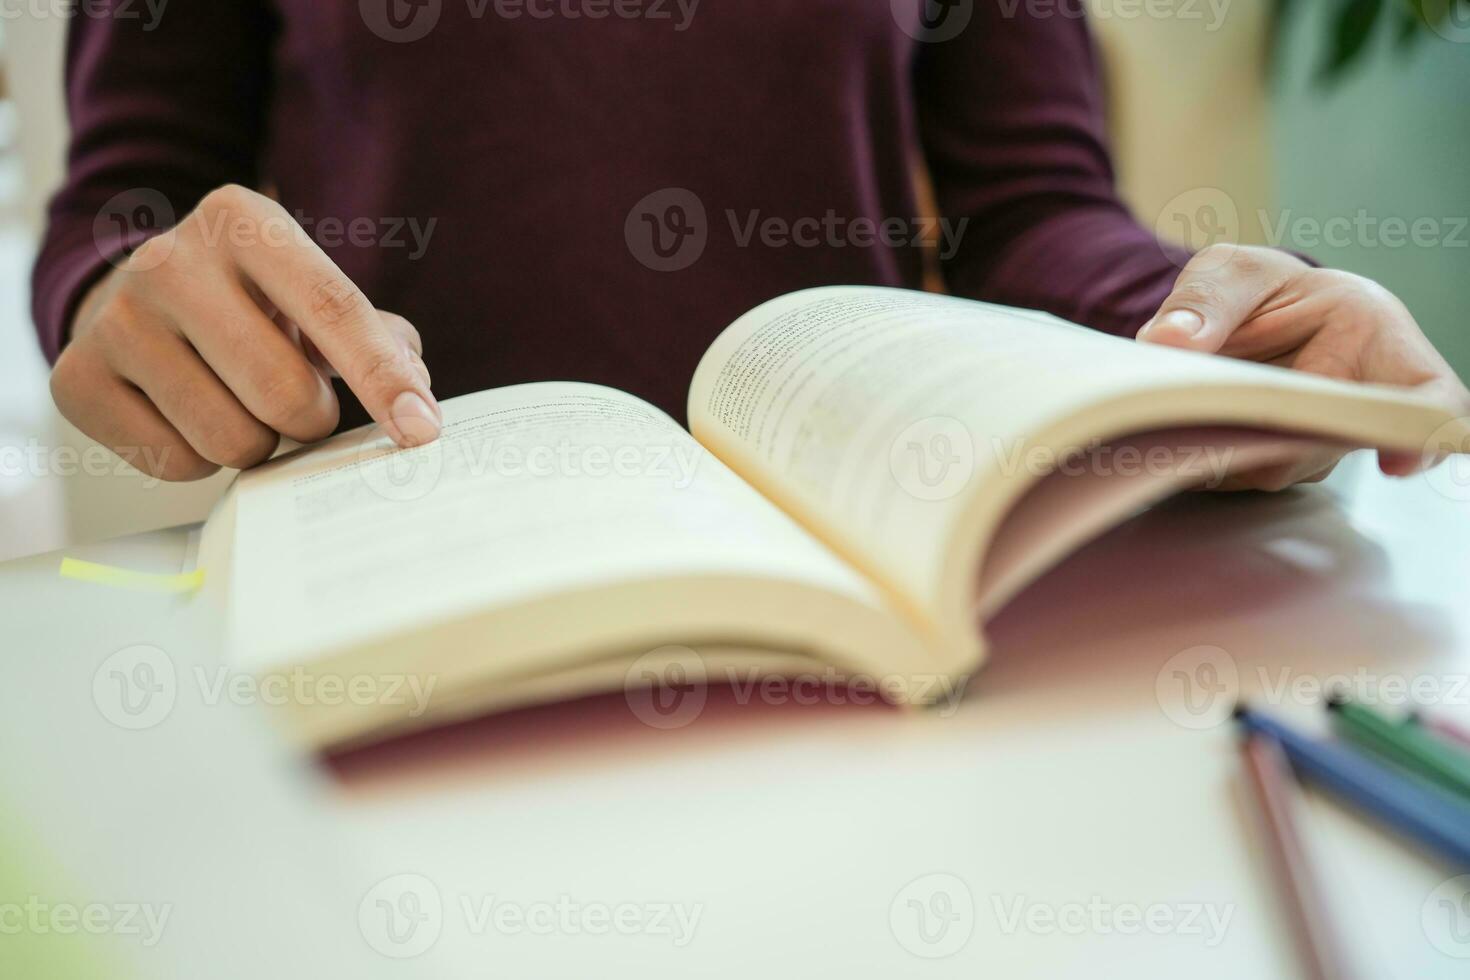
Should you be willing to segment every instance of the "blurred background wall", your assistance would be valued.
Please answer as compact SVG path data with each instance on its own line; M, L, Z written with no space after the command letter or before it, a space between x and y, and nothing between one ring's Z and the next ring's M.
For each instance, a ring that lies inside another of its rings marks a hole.
M46 0L34 3L6 3L0 25L0 68L6 80L8 117L12 120L0 174L14 174L11 180L0 179L0 365L0 559L58 548L75 541L90 541L202 519L233 476L226 472L196 484L157 484L127 467L100 467L95 444L55 413L47 385L49 370L40 353L29 315L29 269L43 222L46 202L62 176L67 132L63 86L63 60L67 18L56 14L63 4Z
M1401 296L1462 375L1470 377L1470 230L1456 227L1470 212L1470 18L1461 6L1460 20L1401 52L1391 17L1380 17L1357 61L1329 86L1318 82L1319 68L1340 33L1339 10L1366 0L1320 0L1294 4L1273 70L1266 40L1279 0L1088 0L1105 67L1115 148L1123 191L1145 225L1198 245L1220 237L1296 247L1334 265L1379 279ZM202 518L230 475L191 485L157 485L135 474L89 473L67 460L87 452L90 443L55 414L46 387L47 372L29 325L27 275L45 199L60 177L65 130L61 67L66 22L57 3L7 5L0 23L0 62L6 98L0 104L0 559ZM1431 245L1393 244L1387 221L1429 221ZM1046 0L1017 0L1054 11Z
M1312 81L1331 35L1332 4L1299 4L1283 35L1270 136L1276 148L1275 193L1281 215L1310 234L1313 219L1347 218L1360 228L1342 239L1302 248L1329 265L1358 272L1378 280L1401 297L1462 378L1470 378L1470 229L1464 226L1470 214L1470 4L1461 3L1438 34L1428 33L1410 49L1398 51L1391 23L1377 24L1360 62L1327 90ZM1397 243L1390 220L1422 223L1428 247ZM1429 0L1428 9L1443 7L1447 0Z

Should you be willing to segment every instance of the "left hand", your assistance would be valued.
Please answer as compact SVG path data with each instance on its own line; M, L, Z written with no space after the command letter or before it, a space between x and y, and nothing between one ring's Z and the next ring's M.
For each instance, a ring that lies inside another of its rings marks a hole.
M1374 281L1345 272L1315 268L1287 253L1263 247L1220 244L1199 251L1181 273L1170 296L1136 337L1140 341L1263 362L1344 380L1416 387L1460 415L1470 415L1470 391L1429 341L1401 301ZM1327 477L1343 452L1323 449L1298 460L1234 477L1226 488L1274 490ZM1387 475L1407 476L1424 466L1420 454L1379 451L1379 466Z

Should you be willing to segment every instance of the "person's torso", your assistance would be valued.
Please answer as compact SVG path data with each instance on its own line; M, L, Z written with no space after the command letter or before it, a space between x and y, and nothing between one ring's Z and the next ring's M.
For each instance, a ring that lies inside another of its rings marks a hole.
M688 378L705 347L734 317L767 298L805 286L844 282L918 286L923 278L912 170L916 153L910 80L916 18L935 12L919 0L277 0L280 20L267 173L287 206L378 306L406 315L425 336L425 355L441 397L521 381L566 378L612 384L649 399L681 419Z

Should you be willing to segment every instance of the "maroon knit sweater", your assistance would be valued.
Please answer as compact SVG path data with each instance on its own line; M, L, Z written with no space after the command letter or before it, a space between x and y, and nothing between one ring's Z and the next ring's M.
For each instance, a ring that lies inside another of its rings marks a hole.
M621 386L682 418L686 384L699 357L718 330L755 303L800 287L843 282L921 287L925 272L915 179L927 169L947 232L940 249L944 287L956 294L1045 310L1113 333L1132 334L1166 296L1184 258L1134 221L1118 199L1105 142L1099 68L1077 0L1044 7L1000 0L171 0L155 18L145 0L115 0L109 16L92 2L71 26L67 87L73 130L66 183L55 199L34 279L34 313L44 351L55 359L81 296L119 252L188 212L209 189L230 182L271 189L378 306L405 315L420 329L439 397L527 380L576 379ZM344 403L344 425L364 417Z

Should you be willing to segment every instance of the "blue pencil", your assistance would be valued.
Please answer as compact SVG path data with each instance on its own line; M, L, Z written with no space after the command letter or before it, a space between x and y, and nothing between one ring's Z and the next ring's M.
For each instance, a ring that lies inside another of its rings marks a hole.
M1346 747L1313 738L1242 706L1237 708L1235 718L1244 730L1264 733L1280 743L1298 776L1315 784L1393 828L1450 858L1459 868L1470 869L1470 806L1416 779L1401 774Z

